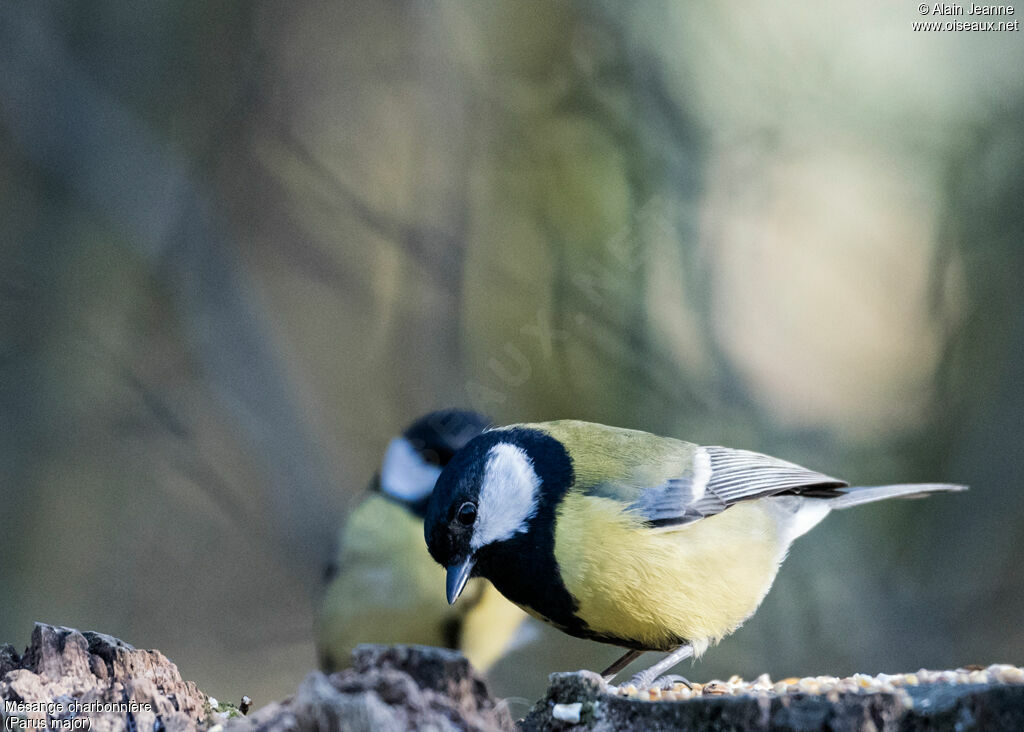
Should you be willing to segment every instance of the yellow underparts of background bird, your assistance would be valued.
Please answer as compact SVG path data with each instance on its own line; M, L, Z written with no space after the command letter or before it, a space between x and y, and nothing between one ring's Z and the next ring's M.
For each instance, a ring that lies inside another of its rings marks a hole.
M489 669L507 650L526 615L503 597L485 580L475 579L466 587L467 603L452 608L444 598L444 570L431 559L424 546L422 522L403 506L381 495L371 495L354 510L340 533L336 575L327 584L316 622L317 645L322 665L327 671L347 666L352 651L359 643L404 643L456 647L463 651L477 669Z

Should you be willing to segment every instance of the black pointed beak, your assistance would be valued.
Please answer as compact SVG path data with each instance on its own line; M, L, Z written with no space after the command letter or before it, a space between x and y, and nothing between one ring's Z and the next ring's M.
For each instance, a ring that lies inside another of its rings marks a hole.
M453 604L461 594L471 574L474 564L474 559L471 557L459 563L452 564L447 567L447 580L446 585L448 604Z

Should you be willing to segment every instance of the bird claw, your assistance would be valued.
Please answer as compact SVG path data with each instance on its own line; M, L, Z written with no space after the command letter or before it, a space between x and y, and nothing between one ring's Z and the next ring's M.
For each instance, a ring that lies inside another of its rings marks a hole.
M662 690L669 690L676 683L682 683L692 690L694 685L684 677L677 674L666 675L653 679L647 674L642 672L637 674L632 678L630 683L638 689L648 689L659 688Z
M671 689L672 686L676 683L683 683L688 689L693 690L693 684L687 679L684 676L676 674L671 674L660 677L652 683L652 687L659 687L663 690Z

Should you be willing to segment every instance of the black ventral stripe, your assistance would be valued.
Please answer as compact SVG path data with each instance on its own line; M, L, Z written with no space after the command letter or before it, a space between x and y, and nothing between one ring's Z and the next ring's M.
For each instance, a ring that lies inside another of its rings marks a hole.
M488 578L502 594L515 603L529 607L572 635L585 638L592 637L591 631L577 615L578 603L565 586L554 553L554 534L556 509L575 480L571 458L561 443L542 431L523 427L515 427L486 433L489 443L509 442L525 450L532 460L534 470L542 482L537 513L530 523L530 531L481 549L476 556L478 573ZM480 447L488 450L490 445Z

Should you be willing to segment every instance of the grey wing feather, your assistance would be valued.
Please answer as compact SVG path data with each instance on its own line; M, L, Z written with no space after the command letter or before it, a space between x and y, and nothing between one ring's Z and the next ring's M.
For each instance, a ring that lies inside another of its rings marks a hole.
M646 490L631 504L630 510L640 513L652 527L679 526L720 513L738 502L782 494L794 494L819 497L840 496L838 489L848 485L842 481L788 462L755 452L713 446L700 448L695 464L704 459L703 469L695 468L692 475L684 476Z
M694 478L688 477L671 480L660 486L644 490L638 498L630 505L629 510L639 513L653 526L673 525L691 522L724 511L728 504L714 493L694 493Z

